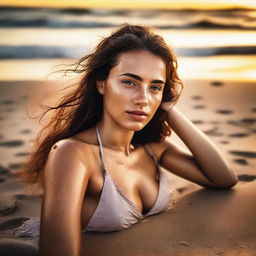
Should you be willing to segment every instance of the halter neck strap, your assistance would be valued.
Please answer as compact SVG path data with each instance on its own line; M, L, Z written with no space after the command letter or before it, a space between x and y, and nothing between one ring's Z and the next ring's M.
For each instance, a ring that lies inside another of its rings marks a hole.
M99 145L99 152L101 160L102 166L104 170L105 173L106 171L106 169L104 160L103 147L101 138L97 125L96 127L96 132Z
M152 151L149 145L147 144L145 144L144 147L146 151L153 159L156 165L158 165L158 161L156 157Z

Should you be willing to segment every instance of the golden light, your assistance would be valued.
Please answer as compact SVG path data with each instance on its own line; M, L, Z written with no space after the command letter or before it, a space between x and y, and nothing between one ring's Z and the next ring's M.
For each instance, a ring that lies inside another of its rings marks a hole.
M25 0L24 1L18 0L4 0L0 1L0 5L13 6L21 6L44 7L62 7L69 8L67 7L80 8L126 8L133 9L137 8L156 9L180 9L184 8L207 9L236 8L251 8L256 9L256 1L254 0L196 0L172 0L174 1L166 0L157 0L159 1L151 0L132 0L126 1L118 0L107 0L109 1L101 0L47 0L43 1Z

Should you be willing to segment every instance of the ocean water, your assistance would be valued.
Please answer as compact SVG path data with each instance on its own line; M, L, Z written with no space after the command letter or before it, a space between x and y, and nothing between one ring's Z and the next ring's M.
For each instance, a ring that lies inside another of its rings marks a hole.
M55 70L55 66L59 64L69 64L86 54L90 53L101 39L110 34L115 26L125 23L149 25L155 28L156 32L162 35L170 46L174 48L178 59L180 76L184 79L204 79L250 81L256 81L256 11L239 9L212 11L199 11L185 10L181 11L161 10L120 10L58 9L8 8L1 7L0 12L0 80L37 80L52 79L50 73Z

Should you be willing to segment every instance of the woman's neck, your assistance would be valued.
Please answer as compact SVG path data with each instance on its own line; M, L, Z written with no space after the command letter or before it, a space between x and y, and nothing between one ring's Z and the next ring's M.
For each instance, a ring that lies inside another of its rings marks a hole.
M111 125L106 123L101 120L97 125L98 131L99 131L103 146L114 150L122 152L126 155L128 156L131 152L131 151L134 147L131 145L131 141L133 137L134 133L134 131L130 131L119 126L115 125Z

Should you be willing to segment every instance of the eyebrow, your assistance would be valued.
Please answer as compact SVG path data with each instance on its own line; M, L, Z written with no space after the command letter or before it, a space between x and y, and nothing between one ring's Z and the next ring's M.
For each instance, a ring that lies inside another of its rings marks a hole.
M118 76L128 76L133 78L139 81L143 81L143 78L135 74L131 73L124 73ZM152 82L158 84L165 84L165 82L161 80L154 80L150 82Z

